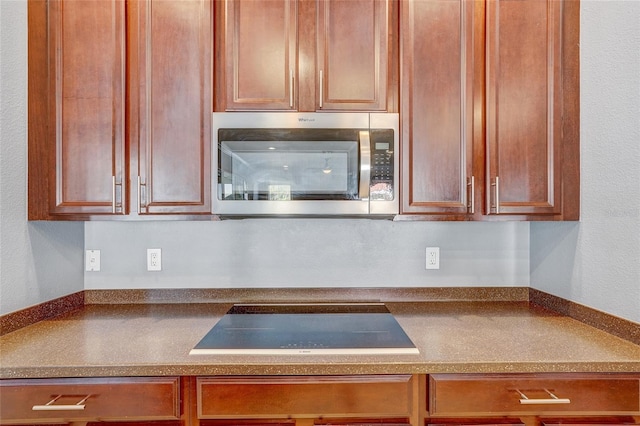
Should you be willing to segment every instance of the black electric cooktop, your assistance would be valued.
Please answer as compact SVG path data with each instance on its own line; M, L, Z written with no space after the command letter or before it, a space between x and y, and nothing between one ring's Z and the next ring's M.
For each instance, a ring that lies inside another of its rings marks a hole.
M293 354L364 354L368 355L381 354L419 354L418 350L393 316L383 303L365 304L332 304L235 304L191 351L191 355L223 354L262 355Z

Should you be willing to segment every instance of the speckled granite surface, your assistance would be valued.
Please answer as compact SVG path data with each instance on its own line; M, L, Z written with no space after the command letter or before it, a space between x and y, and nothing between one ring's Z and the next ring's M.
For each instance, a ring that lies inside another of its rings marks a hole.
M45 320L0 337L0 378L175 375L237 375L360 374L459 372L464 373L541 372L640 372L640 346L570 318L525 302L391 302L386 305L419 349L420 355L344 356L340 355L246 356L222 356L188 355L189 351L211 328L228 309L232 303L94 304L53 319Z
M78 309L84 306L85 302L84 292L78 292L62 297L9 314L0 316L0 336L38 322L44 320L58 316L64 313Z

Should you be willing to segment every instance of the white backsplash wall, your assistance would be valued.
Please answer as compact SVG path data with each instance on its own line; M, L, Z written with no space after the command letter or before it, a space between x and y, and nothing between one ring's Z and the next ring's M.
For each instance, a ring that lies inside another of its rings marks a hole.
M362 219L250 219L213 222L86 222L85 227L85 249L101 249L101 272L85 272L85 289L295 287L356 287L529 286L529 223L494 223L398 222ZM146 271L146 248L162 248L162 272ZM440 246L440 270L425 270L425 247Z
M581 5L581 130L581 223L531 223L531 287L640 323L640 1L616 1L582 0Z

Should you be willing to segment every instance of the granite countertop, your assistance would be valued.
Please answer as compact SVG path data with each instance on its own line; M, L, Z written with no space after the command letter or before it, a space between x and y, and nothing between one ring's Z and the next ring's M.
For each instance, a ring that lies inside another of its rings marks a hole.
M89 304L68 314L42 321L0 337L0 379L58 377L204 375L415 374L446 373L576 372L640 372L640 346L575 320L529 303L517 302L397 302L385 303L420 351L420 355L322 355L261 356L219 355L188 355L190 351L230 307L231 303L120 304Z

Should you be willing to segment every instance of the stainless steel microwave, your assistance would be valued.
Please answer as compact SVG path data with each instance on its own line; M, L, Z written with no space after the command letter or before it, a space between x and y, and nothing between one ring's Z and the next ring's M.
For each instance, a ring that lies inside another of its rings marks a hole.
M392 216L398 213L398 113L302 113L280 112L230 112L226 113L213 113L213 164L214 176L213 213L222 216Z

